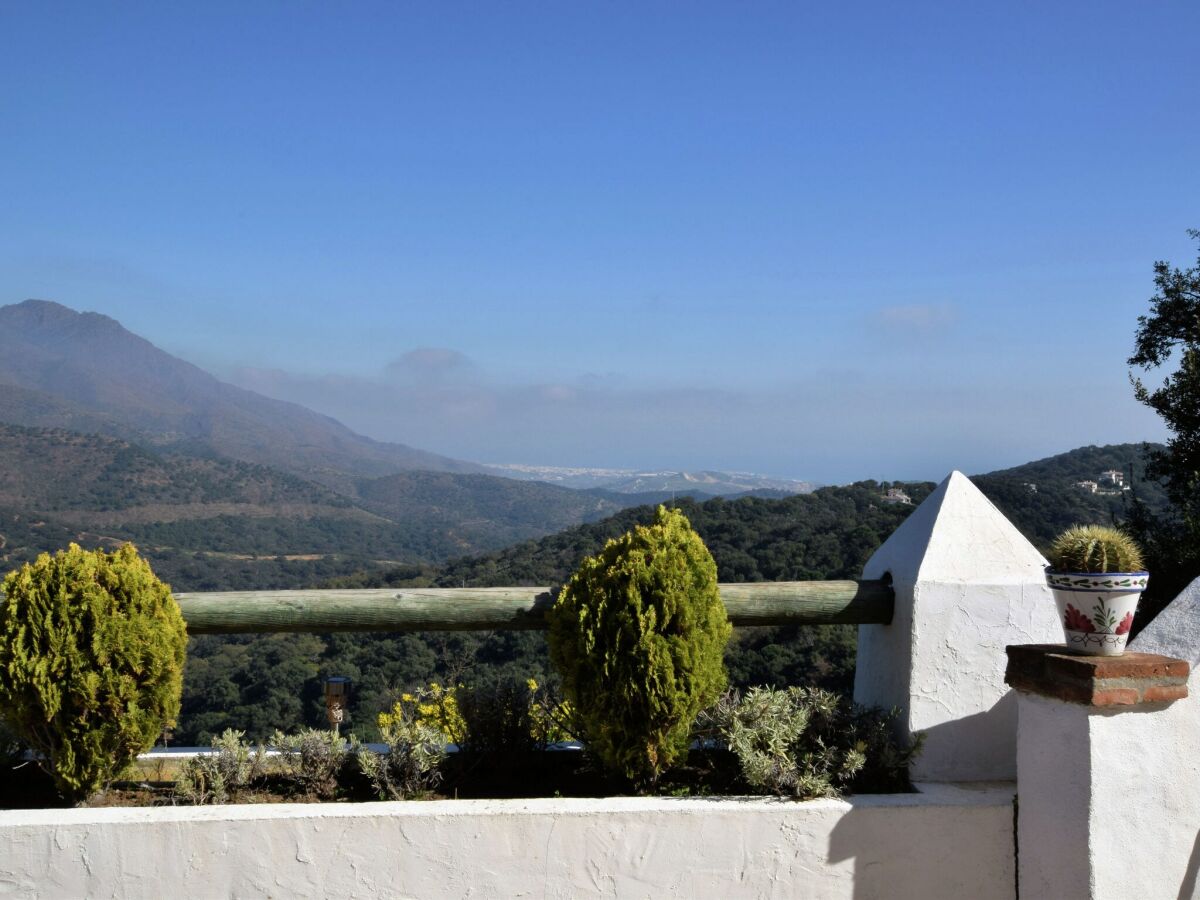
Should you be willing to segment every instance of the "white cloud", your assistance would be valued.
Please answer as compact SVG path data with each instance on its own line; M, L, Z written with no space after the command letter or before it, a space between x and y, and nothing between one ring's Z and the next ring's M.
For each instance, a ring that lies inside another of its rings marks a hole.
M939 333L948 329L958 321L958 309L952 304L914 304L883 306L874 311L870 318L871 325L890 334L907 337Z
M423 347L410 350L388 364L384 371L385 378L400 383L457 383L474 380L478 377L477 367L471 359L459 351L448 348Z

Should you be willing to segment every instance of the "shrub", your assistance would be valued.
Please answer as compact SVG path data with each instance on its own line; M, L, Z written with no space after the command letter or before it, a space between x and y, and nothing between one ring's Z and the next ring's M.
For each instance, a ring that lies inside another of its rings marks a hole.
M457 705L466 726L459 750L500 758L527 753L541 748L536 739L535 722L532 712L532 695L527 682L509 676L483 685L461 688L457 692Z
M289 735L276 731L270 742L279 752L278 758L281 774L297 783L303 791L322 799L333 799L337 791L339 777L349 758L344 739L331 730L306 729L295 735Z
M428 726L440 732L446 742L460 744L464 741L467 727L460 710L458 697L463 685L444 687L439 683L433 682L426 686L419 688L414 692L405 692L390 712L381 713L377 722L381 729L392 716L408 715L415 722Z
M699 718L700 731L721 741L737 757L744 779L753 790L801 799L841 796L842 791L891 792L909 790L908 765L919 750L923 737L919 734L912 747L901 747L894 737L893 725L896 713L858 706L831 693L815 688L793 687L782 690L757 686L741 696L732 691Z
M24 752L24 748L19 738L0 721L0 768L6 768L14 766L20 762Z
M213 741L212 752L191 757L180 770L175 782L175 794L178 799L196 805L227 803L248 787L251 781L262 773L263 757L262 747L253 750L243 742L244 732L227 729L221 736Z
M1102 573L1142 571L1144 565L1141 551L1137 544L1129 535L1117 528L1097 525L1075 525L1061 533L1052 544L1050 555L1051 567L1058 572Z
M394 706L392 712L379 714L378 725L388 749L385 754L377 754L368 748L356 744L353 749L361 772L370 780L381 799L404 799L433 789L441 779L440 765L447 755L444 735L438 728L419 720L415 704L402 702Z
M551 744L574 741L574 729L575 711L571 704L549 688L541 685L534 679L526 680L530 695L530 706L531 726L535 743L543 749Z
M108 785L140 753L152 746L159 733L178 716L186 638L185 625L168 586L156 578L131 544L112 552L86 551L74 544L53 556L44 554L5 577L0 605L0 716L34 750L64 796L79 802Z
M716 699L727 682L722 653L732 630L718 593L715 562L682 513L659 506L653 525L641 526L608 543L599 555L585 559L559 596L549 615L549 649L588 746L610 770L637 783L653 782L687 750L690 727L698 712Z

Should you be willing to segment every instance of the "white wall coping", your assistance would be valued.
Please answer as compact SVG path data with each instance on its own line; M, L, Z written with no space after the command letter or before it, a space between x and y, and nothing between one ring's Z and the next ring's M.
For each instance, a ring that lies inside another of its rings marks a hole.
M722 811L756 815L789 807L798 814L836 810L923 807L1011 806L1017 788L1014 782L969 782L961 783L918 783L910 793L856 795L841 799L794 800L763 796L479 799L300 803L225 804L200 806L100 807L0 810L0 829L29 825L71 825L198 821L244 821L289 819L347 819L382 816L408 817L507 816L516 814L542 816L714 811L718 806Z

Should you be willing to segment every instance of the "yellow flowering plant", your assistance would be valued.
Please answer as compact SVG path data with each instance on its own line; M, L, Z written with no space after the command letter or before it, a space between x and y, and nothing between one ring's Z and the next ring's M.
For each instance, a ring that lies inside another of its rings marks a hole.
M467 728L458 706L456 694L462 685L444 686L436 681L413 692L405 692L389 711L379 713L377 723L382 733L388 731L401 721L410 722L430 727L440 732L447 742L461 744L465 740Z

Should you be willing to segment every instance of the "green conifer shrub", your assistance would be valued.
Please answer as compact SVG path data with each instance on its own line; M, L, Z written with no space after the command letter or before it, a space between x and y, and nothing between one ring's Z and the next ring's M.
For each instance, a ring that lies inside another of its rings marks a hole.
M17 735L4 725L0 719L0 770L9 768L18 765L24 749ZM0 777L4 773L0 772Z
M687 750L691 724L701 709L715 701L728 682L722 654L732 629L718 592L716 563L682 512L659 507L653 525L639 526L607 544L598 555L585 559L559 596L548 617L550 654L588 746L610 770L636 783L652 783Z
M0 601L0 716L35 752L65 798L79 802L108 785L141 752L151 747L163 728L174 721L179 711L186 636L184 621L167 585L159 581L131 544L110 553L84 550L73 543L66 551L43 555L6 576Z

